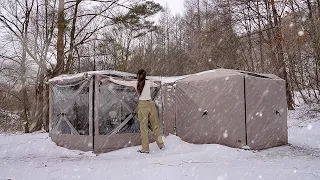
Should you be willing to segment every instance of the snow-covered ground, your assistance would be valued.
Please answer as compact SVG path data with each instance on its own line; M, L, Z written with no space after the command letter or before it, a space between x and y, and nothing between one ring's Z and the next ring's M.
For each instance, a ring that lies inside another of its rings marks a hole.
M11 135L0 134L0 179L21 180L25 179L36 180L58 180L62 179L67 180L79 179L86 180L160 180L195 180L236 180L277 179L281 180L285 179L292 180L299 179L303 180L314 179L320 179L320 119L319 114L311 107L305 106L301 106L295 111L291 111L288 116L289 138L290 145L268 149L261 151L248 151L240 149L236 149L214 144L210 145L199 145L189 144L172 135L164 138L165 143L167 147L165 150L158 150L155 143L151 144L152 153L148 154L140 154L136 152L140 147L131 147L108 153L96 155L89 152L83 152L70 150L57 146L52 142L47 133L42 133Z

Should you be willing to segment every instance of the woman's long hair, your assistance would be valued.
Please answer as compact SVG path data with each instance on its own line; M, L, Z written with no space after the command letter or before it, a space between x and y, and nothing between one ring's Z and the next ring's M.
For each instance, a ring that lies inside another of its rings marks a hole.
M138 80L137 87L138 95L141 96L141 94L145 85L146 75L146 71L144 69L140 69L137 74L137 82Z

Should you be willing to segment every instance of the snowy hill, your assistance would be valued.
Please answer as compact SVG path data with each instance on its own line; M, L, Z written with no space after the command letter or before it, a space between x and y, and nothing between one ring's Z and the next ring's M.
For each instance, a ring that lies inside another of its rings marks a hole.
M159 150L155 143L151 144L151 154L140 154L136 152L140 147L131 147L108 153L96 155L89 152L83 152L70 150L57 146L52 142L47 133L42 133L11 135L0 134L0 179L7 179L18 180L23 179L38 180L54 180L61 179L70 180L74 179L115 180L125 180L132 179L147 180L151 179L156 180L173 180L182 179L189 180L193 179L204 180L225 180L242 179L246 180L267 179L273 180L276 179L301 179L305 180L310 179L320 179L320 120L319 113L314 111L310 111L310 107L305 106L301 106L298 110L289 112L288 124L289 130L289 145L260 151L248 151L240 149L236 149L214 144L208 145L199 145L189 144L172 135L164 138L166 146L166 150Z

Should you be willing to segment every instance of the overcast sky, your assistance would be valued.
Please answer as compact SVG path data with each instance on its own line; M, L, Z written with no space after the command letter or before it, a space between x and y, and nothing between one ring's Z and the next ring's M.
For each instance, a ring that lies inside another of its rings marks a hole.
M156 2L163 6L164 8L166 5L166 3L173 14L178 14L178 13L182 15L183 11L183 9L184 5L183 7L184 0L154 0L154 2Z

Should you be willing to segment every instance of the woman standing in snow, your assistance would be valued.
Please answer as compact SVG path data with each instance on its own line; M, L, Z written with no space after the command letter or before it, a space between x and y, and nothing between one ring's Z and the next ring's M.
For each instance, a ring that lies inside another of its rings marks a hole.
M148 120L150 120L156 141L157 144L160 149L164 149L164 143L161 136L160 131L160 124L158 116L158 113L154 103L152 101L151 96L151 92L150 88L153 87L157 87L158 85L152 81L146 80L146 71L142 69L138 71L137 76L137 80L133 81L124 81L118 80L111 78L109 80L114 83L126 86L130 86L134 87L137 91L139 96L138 113L138 118L140 122L141 139L142 143L142 149L137 152L144 153L149 153L149 148L148 127Z

